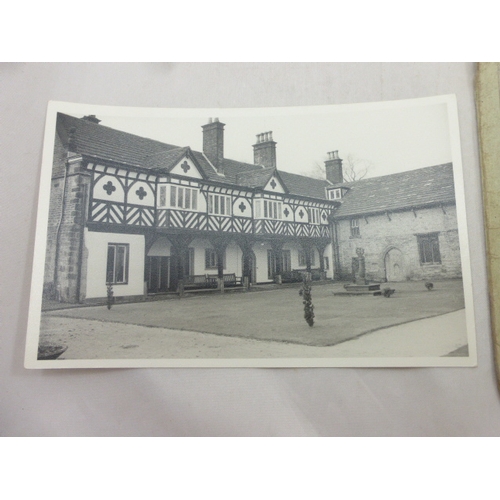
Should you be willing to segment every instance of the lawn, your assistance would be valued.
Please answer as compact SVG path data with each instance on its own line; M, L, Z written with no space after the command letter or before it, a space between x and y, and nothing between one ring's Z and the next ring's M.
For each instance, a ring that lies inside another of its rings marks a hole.
M319 346L330 346L356 337L368 332L420 319L439 315L464 308L462 280L434 281L434 290L428 291L422 282L407 282L390 284L397 291L389 298L369 296L334 296L332 291L343 289L339 284L313 285L312 294L316 317L314 327L309 327L303 317L303 306L298 287L241 293L214 294L156 301L114 305L110 311L105 306L72 308L44 313L45 315L91 319L107 322L123 323L211 333L228 336Z

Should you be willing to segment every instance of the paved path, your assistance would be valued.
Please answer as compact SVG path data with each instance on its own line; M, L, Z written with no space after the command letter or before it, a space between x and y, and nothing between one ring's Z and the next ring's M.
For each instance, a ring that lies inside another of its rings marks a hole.
M113 359L198 358L306 358L389 357L436 357L445 356L463 347L466 343L465 309L435 317L416 321L366 334L354 339L330 347L315 347L288 343L257 340L212 334L133 325L84 319L69 318L46 315L42 318L42 331L51 332L46 339L56 342L62 342L70 347L60 359Z

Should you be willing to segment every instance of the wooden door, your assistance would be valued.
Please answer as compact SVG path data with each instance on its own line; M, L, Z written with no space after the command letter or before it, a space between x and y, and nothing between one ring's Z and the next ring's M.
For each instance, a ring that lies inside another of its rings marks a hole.
M170 278L170 257L154 256L148 256L146 263L146 277L148 293L154 293L165 292L168 290Z
M391 248L386 254L384 259L386 276L387 281L404 281L405 277L404 266L404 258L402 252L396 248Z

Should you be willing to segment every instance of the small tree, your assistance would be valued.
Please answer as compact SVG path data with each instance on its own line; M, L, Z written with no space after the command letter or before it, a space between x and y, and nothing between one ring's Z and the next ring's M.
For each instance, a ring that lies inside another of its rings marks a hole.
M114 303L113 288L111 283L107 283L107 307L109 311Z
M312 303L312 298L310 281L306 273L303 279L302 289L300 290L300 294L303 298L304 310L304 317L309 326L312 327L314 324L314 307Z

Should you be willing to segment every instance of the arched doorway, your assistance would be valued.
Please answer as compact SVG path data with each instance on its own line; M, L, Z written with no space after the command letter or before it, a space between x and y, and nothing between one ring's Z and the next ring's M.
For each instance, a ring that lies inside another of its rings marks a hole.
M385 255L384 260L385 274L387 281L405 281L404 262L404 258L403 254L399 249L395 248L390 248Z

